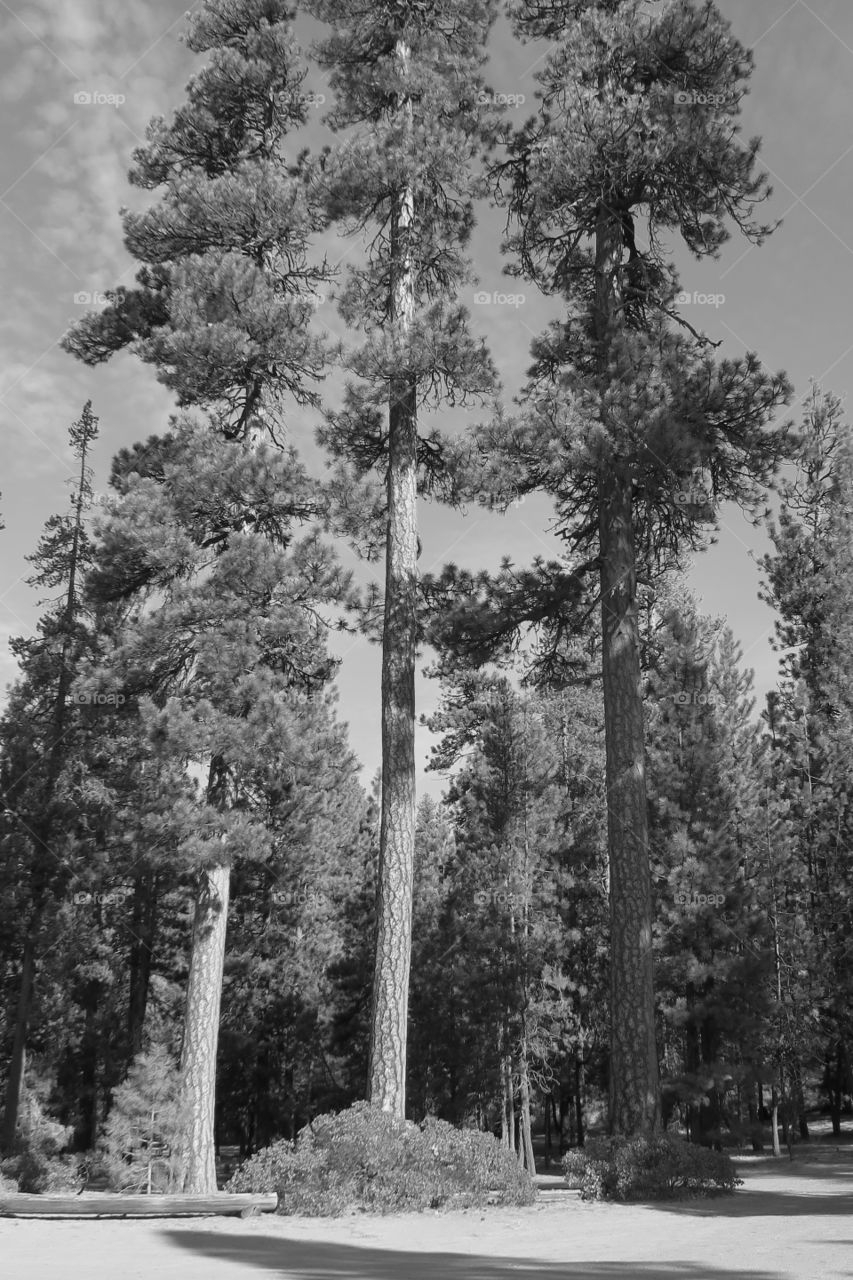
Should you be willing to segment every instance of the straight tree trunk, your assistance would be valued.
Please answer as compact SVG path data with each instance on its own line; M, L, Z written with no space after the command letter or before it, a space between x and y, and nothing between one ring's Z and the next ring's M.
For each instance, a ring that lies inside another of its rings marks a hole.
M583 1117L583 1098L585 1083L585 1077L582 1050L575 1062L575 1092L574 1097L577 1147L583 1148L585 1144L585 1131Z
M417 621L417 388L413 379L392 378L389 389L389 455L387 477L388 518L386 541L386 574L382 668L382 777L377 940L373 988L368 1100L377 1107L402 1119L405 1115L406 1051L412 924L412 900L416 806L414 734L415 724L415 666ZM405 348L414 316L415 282L411 243L414 217L414 194L408 187L400 193L392 218L390 238L391 276L391 321L396 340ZM406 75L408 71L409 48L400 41L395 51ZM411 131L411 102L407 110Z
M660 1127L660 1089L655 1032L651 888L636 569L632 480L628 467L617 455L610 459L599 480L599 541L610 895L610 1016L609 1126L611 1134L630 1135L653 1132ZM622 224L609 202L602 202L596 234L596 288L594 326L602 385L607 381L613 335L622 322L620 274L623 253Z
M611 1133L630 1135L655 1131L660 1124L660 1093L655 1033L650 871L649 863L643 714L636 601L636 571L632 524L633 507L630 477L616 464L601 498L600 516L603 671L610 878L610 1007L611 1011L609 1112Z
M131 928L131 939L129 961L128 1036L128 1055L130 1062L143 1050L143 1031L150 980L156 924L157 902L157 878L154 873L145 871L135 878Z
M81 1078L80 1101L83 1123L80 1138L82 1150L91 1150L96 1144L101 1119L100 1096L100 1031L97 1016L101 993L101 984L97 981L87 984L85 995L85 1015L84 1030L81 1042Z
M508 1054L504 1058L502 1064L502 1088L504 1107L504 1116L503 1127L506 1133L506 1144L512 1152L517 1152L516 1137L516 1120L514 1094L514 1087L511 1060Z
M753 1152L760 1152L764 1150L761 1123L761 1113L762 1107L761 1088L759 1083L757 1091L757 1104L753 1094L752 1089L750 1089L748 1101L748 1115L752 1148Z
M773 1085L771 1099L771 1130L773 1155L778 1158L781 1157L781 1151L778 1128L779 1124L779 1097L776 1085Z
M183 1192L193 1194L212 1194L217 1190L214 1139L216 1068L221 995L230 884L230 869L226 863L212 863L201 869L195 909L181 1066L183 1096L188 1109L184 1139Z
M0 1150L8 1154L14 1149L26 1061L26 1047L32 1004L35 965L36 929L31 927L25 940L12 1049L5 1098L2 1134L0 1138Z

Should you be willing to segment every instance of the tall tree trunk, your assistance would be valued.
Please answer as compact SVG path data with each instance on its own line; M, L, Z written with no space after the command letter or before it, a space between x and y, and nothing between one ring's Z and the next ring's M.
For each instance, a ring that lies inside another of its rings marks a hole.
M621 466L615 465L600 503L600 521L603 670L610 877L610 1008L611 1012L609 1114L610 1133L630 1135L654 1131L660 1123L660 1091L655 1034L650 870L649 865L643 714L636 601L636 578L631 481Z
M2 1134L0 1138L0 1149L5 1153L11 1152L15 1144L18 1117L21 1100L26 1060L26 1049L34 986L35 956L37 928L31 928L25 937L22 967L14 1029L14 1035L5 1098Z
M230 885L230 870L227 864L212 863L201 869L195 908L181 1065L183 1096L188 1109L184 1139L183 1192L195 1194L212 1194L217 1190L214 1141L216 1069L220 1008Z
M514 1086L511 1059L508 1053L502 1058L502 1093L504 1110L502 1124L502 1135L505 1134L505 1145L514 1152L517 1150L516 1143L516 1120L514 1094Z
M524 1165L532 1176L536 1174L531 1128L529 1079L526 1046L527 1042L523 1041L519 1061L521 1145Z
M777 1087L774 1083L772 1087L771 1102L771 1131L773 1156L779 1158L781 1155L781 1151L778 1128L779 1122L779 1096Z
M635 549L633 519L633 485L628 467L618 456L612 456L599 479L599 536L603 679L610 886L610 1013L609 1132L628 1135L655 1131L660 1125L660 1087L655 1034L651 888ZM611 202L602 202L596 234L596 287L594 325L602 390L608 380L613 336L622 323L620 274L623 253L622 224Z
M585 1077L583 1055L582 1046L575 1063L575 1089L574 1093L577 1147L583 1148L585 1144L585 1130L583 1116L583 1099L585 1084Z
M410 378L395 378L390 381L385 602L382 669L382 777L377 945L374 974L369 1074L369 1101L384 1111L402 1118L405 1114L407 1024L412 927L412 899L416 805L414 736L415 721L415 668L417 619L417 387ZM396 339L404 350L414 317L415 282L411 243L414 215L414 194L408 187L400 193L392 219L390 237L391 279L391 322ZM406 76L408 72L409 49L400 41L395 52ZM411 102L406 107L411 138Z
M131 939L129 959L128 1038L128 1055L130 1062L142 1051L144 1022L146 1013L156 927L157 903L157 875L147 870L135 878L131 928Z
M100 1078L99 1071L100 1049L100 1029L97 1016L101 993L101 984L95 981L88 984L84 994L85 1010L84 1030L81 1042L81 1077L80 1102L83 1122L80 1137L81 1150L90 1150L95 1146L100 1124Z

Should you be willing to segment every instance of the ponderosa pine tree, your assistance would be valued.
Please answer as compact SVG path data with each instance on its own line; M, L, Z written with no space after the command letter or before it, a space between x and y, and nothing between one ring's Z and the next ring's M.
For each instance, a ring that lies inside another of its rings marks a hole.
M329 276L327 267L310 261L310 240L323 221L307 200L307 183L290 167L286 145L289 133L306 120L308 95L291 27L293 9L288 0L208 0L189 19L186 43L193 52L210 54L208 65L188 83L187 99L168 123L158 116L149 123L146 144L135 152L129 178L134 187L161 191L160 201L143 213L122 212L126 246L141 264L135 288L118 288L108 307L75 323L64 340L65 349L92 366L127 348L157 369L159 379L175 392L180 406L203 406L229 437L241 436L263 425L273 429L281 423L284 402L317 403L313 381L324 373L324 345L310 330L318 296Z
M68 885L67 869L53 842L74 809L59 792L60 777L71 753L74 716L71 693L75 670L87 646L87 633L81 617L81 579L92 552L84 521L92 493L88 451L97 434L98 422L87 401L80 418L69 429L70 444L77 463L72 511L50 517L36 552L29 559L37 569L28 584L62 593L40 620L36 637L13 640L10 646L21 667L22 676L5 715L0 733L2 743L5 822L11 818L20 871L16 881L29 887L17 919L23 923L20 952L21 972L14 1017L9 1018L13 1031L6 1087L0 1150L9 1151L14 1145L44 914L59 883Z
M695 1141L719 1143L724 1129L741 1134L741 1098L752 1104L758 1082L771 1083L772 1067L765 1066L764 1029L772 1019L773 999L769 989L771 958L767 913L763 910L766 756L753 715L752 674L741 670L739 648L723 622L702 616L686 592L661 592L653 633L646 642L649 799L651 858L655 889L655 928L667 1117L679 1102L690 1137Z
M371 835L367 818L367 798L357 778L358 765L346 742L346 728L335 720L330 696L305 698L291 707L289 759L293 761L292 785L279 797L271 796L265 820L270 832L270 856L262 862L243 860L233 869L227 959L223 988L219 1079L221 1141L239 1140L243 1151L256 1150L283 1135L291 1138L317 1114L348 1105L362 1095L363 1079L349 1080L349 1055L366 1057L364 1041L343 1046L336 1043L336 1022L345 1010L348 998L339 981L340 967L359 958L351 943L348 918L365 890L372 890ZM362 953L370 948L372 930L367 927L359 941Z
M706 340L676 313L677 275L665 257L665 237L677 233L694 257L718 256L731 223L756 243L770 230L753 221L753 206L769 192L756 167L757 142L740 143L737 120L751 65L750 54L735 39L713 3L676 0L652 7L639 0L521 0L513 8L520 35L550 40L542 58L539 114L514 135L507 158L493 167L496 195L509 211L511 271L566 299L567 316L533 344L534 362L517 419L502 415L475 433L476 458L469 483L512 495L541 489L555 500L560 530L570 550L569 569L582 584L594 573L600 599L608 800L611 922L611 1131L628 1135L653 1130L660 1124L660 1085L655 1041L651 902L637 592L637 578L677 564L684 551L701 544L713 506L728 499L754 511L786 447L786 430L766 428L774 412L790 396L786 378L765 374L755 356L716 362Z
M386 482L386 558L382 682L382 781L378 928L368 1089L371 1102L401 1117L405 1113L406 1045L415 829L414 686L417 627L417 491L421 465L429 483L442 454L438 437L418 434L419 410L444 400L454 405L491 390L493 369L481 345L470 334L466 309L457 302L458 289L472 278L465 250L472 229L476 163L483 148L489 111L478 102L486 38L496 12L495 0L429 0L388 0L354 9L346 0L311 0L309 10L334 28L318 51L337 96L330 120L334 128L352 130L342 145L328 155L317 185L330 215L352 231L368 231L370 238L366 264L351 268L340 302L342 317L365 334L365 344L345 357L346 367L362 381L348 386L344 410L331 415L323 439L334 455L349 461L362 476L377 467Z
M597 852L587 841L585 801L595 801L577 775L567 787L565 764L576 775L582 772L565 714L569 701L549 693L516 692L506 678L487 672L457 669L453 676L445 673L440 707L427 723L446 736L434 753L433 768L455 769L445 806L453 824L453 856L446 868L445 911L450 918L445 961L453 967L443 980L439 963L415 980L421 1009L431 987L438 1012L448 1005L447 1056L455 1053L458 1121L475 1110L491 1124L498 1116L504 1143L518 1149L527 1167L533 1168L531 1117L535 1095L550 1093L549 1083L570 1055L582 1063L584 1031L592 1021L586 998L597 964L584 962L602 941L587 894L594 880L586 861L595 862Z
M850 749L853 715L849 681L853 652L850 587L853 570L853 437L837 396L822 393L815 385L806 404L800 448L793 476L782 481L779 517L769 525L774 548L762 564L768 579L764 598L778 611L777 646L780 652L781 685L768 704L767 719L773 745L774 793L786 810L781 855L787 843L794 857L777 865L777 936L785 979L782 994L792 1025L787 1032L788 1068L821 1068L835 1132L840 1132L841 1102L853 1083L853 1022L851 1018L853 863L853 775ZM822 1063L803 1061L802 1049L819 1046ZM798 1009L817 1012L808 1024L795 1015ZM790 1084L796 1098L798 1083L795 1077Z
M157 368L160 379L176 392L180 405L205 408L209 426L232 438L249 439L280 426L285 396L303 404L318 402L313 383L324 371L324 347L310 329L319 288L328 277L326 266L309 261L309 240L323 219L310 204L300 163L290 168L284 143L290 131L306 119L308 97L291 29L293 9L285 0L208 0L190 20L187 42L192 51L210 53L209 64L189 82L186 100L169 123L158 117L149 126L147 144L136 151L129 179L136 187L161 191L161 200L144 213L123 212L126 245L141 264L135 289L120 289L104 312L86 317L66 335L65 348L89 364L97 364L128 347ZM205 917L220 927L197 934L214 948L208 978L215 972L225 925L225 869L214 861L198 898ZM215 752L208 765L207 792L212 804L227 808L223 773ZM217 1031L212 1025L218 1006L205 983L208 1017L199 1052L209 1065ZM201 1130L213 1132L208 1091L199 1078L194 1110ZM214 1175L211 1153L195 1163L208 1184ZM222 512L226 528L235 528L227 511Z
M200 786L177 853L198 878L187 991L182 1070L190 1117L186 1140L184 1190L205 1193L216 1189L213 1138L217 1046L231 867L234 859L267 857L272 833L264 820L271 791L287 792L294 782L281 772L294 766L287 749L302 750L290 731L301 701L323 687L335 669L324 648L325 625L320 610L344 601L348 585L315 532L296 540L299 523L323 514L324 500L293 456L268 446L218 442L207 427L177 423L174 435L161 443L160 468L152 466L149 446L143 476L124 467L122 501L103 520L98 562L88 581L94 599L133 598L136 614L99 665L139 706L144 731L157 752L180 770L190 761Z

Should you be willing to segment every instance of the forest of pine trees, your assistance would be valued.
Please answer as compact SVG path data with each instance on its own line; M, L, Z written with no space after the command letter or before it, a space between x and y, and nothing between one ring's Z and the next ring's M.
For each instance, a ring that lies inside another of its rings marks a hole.
M144 362L174 397L173 413L94 476L91 449L113 426L97 416L97 385L68 432L75 465L68 507L52 514L30 556L39 628L10 645L19 668L0 717L0 1167L12 1173L49 1124L63 1127L52 1148L71 1156L100 1151L123 1187L215 1192L225 1150L247 1157L362 1099L397 1120L433 1118L494 1134L531 1174L596 1133L630 1138L674 1131L705 1147L761 1150L808 1140L810 1119L823 1112L838 1135L853 1108L853 431L835 394L816 385L789 421L792 386L752 354L730 359L679 313L675 252L716 258L730 237L759 245L772 229L756 219L768 190L756 143L738 136L752 58L714 5L696 0L517 0L505 15L494 0L310 0L301 16L287 0L202 0L184 37L199 66L173 113L153 119L129 169L136 202L121 215L136 280L68 330L64 350L91 370L123 352ZM734 503L768 533L762 594L777 616L778 684L761 706L732 621L706 614L689 589L690 563L711 541L722 503ZM521 494L547 499L561 557L474 571L419 564L419 499L461 508L485 493L499 513ZM515 403L464 305L477 283L486 206L500 210L506 271L560 307L546 332L518 331ZM368 789L338 701L335 633L367 634L381 645L381 770ZM517 46L546 39L528 119L512 123L484 75L490 30L508 17ZM334 143L314 153L304 143L313 86L323 76ZM415 727L429 728L442 797L417 796ZM337 299L336 335L318 323L318 292ZM436 692L426 717L414 700L419 669ZM337 268L322 249L335 232L351 250ZM323 33L302 49L294 32L302 15ZM381 591L358 567L385 558Z

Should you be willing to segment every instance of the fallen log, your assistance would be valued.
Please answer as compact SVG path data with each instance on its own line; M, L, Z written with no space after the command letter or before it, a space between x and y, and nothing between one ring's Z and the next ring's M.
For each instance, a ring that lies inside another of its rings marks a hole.
M277 1194L231 1193L224 1192L211 1195L157 1195L89 1192L75 1195L25 1194L0 1194L0 1217L57 1218L136 1218L238 1215L246 1216L264 1212L274 1212L278 1203Z

